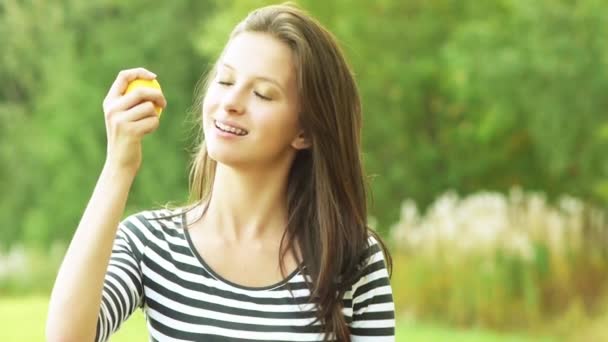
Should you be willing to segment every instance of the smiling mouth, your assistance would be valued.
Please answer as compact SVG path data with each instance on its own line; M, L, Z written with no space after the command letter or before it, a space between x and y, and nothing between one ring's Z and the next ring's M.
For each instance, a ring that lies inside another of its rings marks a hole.
M245 130L240 128L229 126L214 120L214 123L215 127L224 132L233 134L239 136L244 136L248 134L248 131Z

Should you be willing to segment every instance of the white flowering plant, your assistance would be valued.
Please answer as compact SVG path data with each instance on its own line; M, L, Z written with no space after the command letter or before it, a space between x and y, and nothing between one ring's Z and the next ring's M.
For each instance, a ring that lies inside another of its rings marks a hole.
M587 310L594 310L594 303L606 292L608 281L608 222L606 212L571 196L563 196L550 203L542 193L527 193L519 188L512 188L507 195L495 192L480 192L462 197L451 191L441 195L422 215L414 201L406 199L402 204L400 220L391 228L394 257L394 275L395 299L398 309L413 316L443 320L464 325L480 325L494 327L520 327L538 323L543 320L560 314L573 303L583 302Z

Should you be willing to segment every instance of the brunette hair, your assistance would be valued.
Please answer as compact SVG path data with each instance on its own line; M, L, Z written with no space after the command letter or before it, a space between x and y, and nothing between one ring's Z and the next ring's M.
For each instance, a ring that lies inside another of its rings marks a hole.
M380 243L390 272L392 264L389 253L379 236L367 226L366 190L361 157L361 105L357 87L352 73L333 35L307 13L292 4L266 6L253 11L231 32L230 40L243 32L258 32L268 34L289 46L294 56L300 105L299 121L312 146L297 152L288 176L288 224L281 241L280 265L285 275L284 256L296 243L300 248L301 256L294 255L310 279L311 301L317 306L317 319L323 324L326 341L333 337L340 341L350 341L350 333L342 311L343 306L342 297L360 277L367 256L370 234ZM207 154L202 138L194 152L190 173L190 210L209 200L214 179L216 164ZM214 70L204 82L197 104L199 109Z

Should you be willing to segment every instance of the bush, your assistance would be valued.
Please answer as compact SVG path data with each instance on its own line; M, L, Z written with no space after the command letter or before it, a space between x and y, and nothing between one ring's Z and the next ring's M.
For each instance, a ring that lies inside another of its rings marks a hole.
M35 293L49 293L52 287L60 264L66 249L64 244L60 243L56 243L47 249L34 248L21 245L13 245L12 248L4 253L0 249L0 297L12 295L21 295Z
M484 326L507 328L532 326L566 311L571 304L580 301L585 311L592 312L598 309L593 302L602 295L608 283L608 254L605 247L608 240L608 222L606 213L570 196L563 196L554 204L548 203L543 195L538 193L526 193L515 187L507 196L497 193L482 192L462 198L452 192L446 193L433 203L425 215L420 215L414 202L408 199L402 204L401 219L392 229L396 264L395 298L398 309L409 310L416 316L443 320L464 325L478 324Z

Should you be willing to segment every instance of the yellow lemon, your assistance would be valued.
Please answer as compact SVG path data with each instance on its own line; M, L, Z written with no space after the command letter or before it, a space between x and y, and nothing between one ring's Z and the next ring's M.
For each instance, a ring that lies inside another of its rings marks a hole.
M126 95L126 94L139 87L147 87L161 90L162 91L161 87L159 83L156 79L149 80L143 79L137 79L130 82L127 87L124 94ZM162 111L162 107L156 105L155 108L160 118Z

